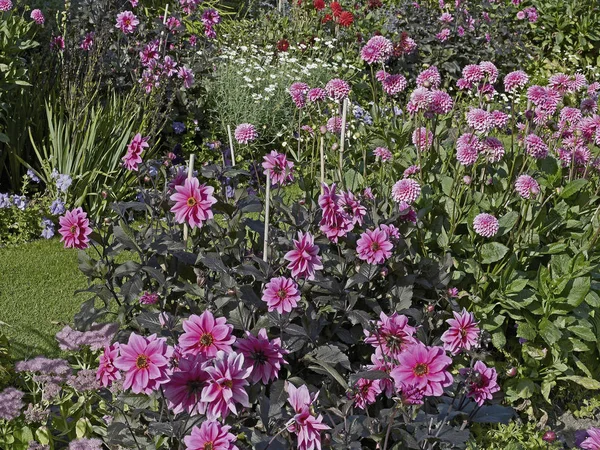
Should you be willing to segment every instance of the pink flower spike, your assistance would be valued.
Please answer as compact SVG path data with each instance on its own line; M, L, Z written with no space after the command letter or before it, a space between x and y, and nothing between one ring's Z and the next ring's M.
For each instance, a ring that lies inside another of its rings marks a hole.
M89 221L85 212L84 212L81 207L65 212L65 215L59 218L60 227L59 232L62 236L60 241L64 243L65 248L71 248L84 249L88 247L89 240L88 236L92 233L92 229L89 226Z
M190 435L185 437L184 441L187 450L205 450L209 449L216 450L239 450L239 448L233 444L237 439L235 435L229 432L231 426L222 425L215 421L204 421L198 429L197 425L193 427Z
M213 361L214 366L206 366L205 371L209 377L208 384L202 391L201 401L207 404L206 415L209 420L224 419L231 413L238 415L236 404L246 407L250 406L248 394L244 388L249 384L247 380L252 371L252 367L245 367L244 356L229 350L228 353L221 351L217 352L215 359Z
M288 268L291 272L293 278L306 278L313 281L315 275L315 271L323 269L321 258L318 255L319 251L319 247L314 244L314 237L309 233L298 232L298 240L293 239L294 249L288 252L284 255L284 259L289 261Z
M290 313L296 306L301 297L299 293L297 284L291 279L284 277L277 277L271 279L265 286L263 293L262 300L266 302L268 306L268 311L271 312L276 310L279 314Z
M197 178L193 177L185 180L183 186L175 186L176 193L170 196L170 200L175 203L171 210L175 215L175 220L179 223L187 222L191 228L201 227L205 221L213 218L213 213L210 207L218 201L212 195L214 191L213 187L204 185L200 185Z
M215 357L219 351L232 352L231 346L236 340L235 336L232 336L233 326L226 323L226 319L223 317L215 318L211 312L207 310L200 315L192 315L187 319L183 321L183 326L184 332L179 338L179 344L183 353L193 355L202 354L208 357Z
M236 340L236 346L244 356L245 362L245 367L251 368L250 382L255 383L262 381L266 386L269 382L278 379L278 373L285 361L282 356L289 352L282 348L280 337L269 341L265 328L258 331L257 337L255 337L249 332L247 332L247 338Z
M150 394L160 386L168 381L169 377L168 359L169 354L165 338L158 339L155 334L146 338L133 332L130 336L127 344L121 344L119 350L121 355L114 360L114 366L119 369L125 372L124 389L131 389L133 393L139 394L140 393Z
M444 349L454 355L458 354L461 349L468 350L478 345L480 330L477 326L473 313L469 313L464 308L461 313L453 312L454 318L446 321L451 327L440 337L444 344Z
M453 380L452 376L447 370L448 366L452 363L452 359L447 356L442 347L427 347L420 343L410 347L398 356L399 365L392 369L390 375L394 379L397 389L401 390L406 386L414 386L421 390L425 396L441 396L443 393L443 388L452 384Z

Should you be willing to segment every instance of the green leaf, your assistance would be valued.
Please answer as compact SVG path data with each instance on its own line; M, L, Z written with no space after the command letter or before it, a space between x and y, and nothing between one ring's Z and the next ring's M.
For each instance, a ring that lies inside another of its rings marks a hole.
M500 260L508 253L509 249L505 246L497 242L490 242L482 245L480 251L482 264L489 264Z
M450 197L452 192L453 181L454 181L452 177L446 175L442 175L441 178L441 182L442 192L446 195Z
M582 189L587 183L587 179L577 179L568 183L563 189L560 193L560 198L568 198L570 197Z
M592 390L596 390L600 389L600 381L595 380L591 378L587 377L571 375L571 376L560 377L557 379L561 380L572 381L588 389Z
M309 366L309 369L313 370L318 373L329 375L334 379L346 390L349 388L345 380L339 373L336 369L329 364L325 362L317 360L310 355L307 355L303 358L315 366Z
M582 325L578 325L576 326L572 326L568 328L570 332L571 332L580 338L586 341L594 342L596 341L596 337L589 327L581 326Z
M511 211L499 218L499 231L498 236L502 236L509 232L514 226L518 222L519 214L515 211Z
M545 318L540 321L539 328L540 334L545 341L550 345L556 343L562 336L561 331L551 322Z

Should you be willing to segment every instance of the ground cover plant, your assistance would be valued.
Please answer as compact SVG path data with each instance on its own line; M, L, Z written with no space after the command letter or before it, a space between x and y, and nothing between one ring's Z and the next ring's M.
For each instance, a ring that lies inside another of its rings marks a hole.
M597 103L600 84L593 69L577 67L543 75L531 72L513 49L529 51L539 16L536 5L521 1L402 4L396 10L378 2L357 5L316 0L248 10L256 17L223 24L224 35L214 37L221 15L209 5L185 1L178 4L187 31L202 29L208 43L200 53L216 52L211 70L184 71L180 81L199 83L198 89L164 86L160 72L142 98L144 118L100 145L113 161L107 179L122 179L122 195L114 195L100 187L89 188L98 202L83 202L70 182L81 175L52 170L54 158L43 157L31 167L20 194L2 194L0 224L29 230L37 215L47 214L34 233L57 234L69 253L78 248L78 268L87 279L82 306L72 322L55 333L60 355L10 357L14 345L0 338L0 379L7 387L0 391L0 446L8 448L106 448L273 449L600 448L600 429L595 422L600 373L599 354L600 119ZM146 26L168 33L167 15L149 20L163 5L147 5L145 26L136 23L138 15L115 5L112 35L144 38ZM487 58L494 46L513 38L515 46L497 64ZM166 55L149 58L151 48L137 40L130 53L167 63ZM114 67L117 81L137 65L135 56ZM61 98L67 127L80 107ZM175 119L170 127L150 125L159 117ZM147 88L151 67L139 75ZM73 162L67 151L61 168Z

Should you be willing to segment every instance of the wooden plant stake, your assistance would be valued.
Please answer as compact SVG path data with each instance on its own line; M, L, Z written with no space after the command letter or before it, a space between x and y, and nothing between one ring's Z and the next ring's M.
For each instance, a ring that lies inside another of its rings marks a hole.
M235 158L233 142L231 127L230 125L227 125L228 136L229 140L231 155L232 163L232 167L236 166L235 165Z
M339 151L339 166L340 184L343 184L343 158L345 142L345 137L347 114L348 100L346 97L343 102L342 115L341 133L341 137Z
M266 170L266 184L265 215L264 236L263 257L263 261L267 262L268 242L269 229L270 203L270 191L271 187L270 172Z
M321 136L320 141L320 176L321 194L324 194L325 172L325 168L324 147L324 140L323 136Z
M194 166L195 160L195 154L191 154L189 162L188 169L187 179L191 179L193 175ZM189 232L187 223L184 223L184 225L183 236L186 249L187 249L188 233Z

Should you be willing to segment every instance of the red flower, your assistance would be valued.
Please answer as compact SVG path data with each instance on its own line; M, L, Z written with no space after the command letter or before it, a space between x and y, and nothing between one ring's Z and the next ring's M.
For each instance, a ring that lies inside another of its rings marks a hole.
M329 14L327 14L323 17L322 22L324 24L333 20L332 16Z
M289 41L285 39L282 39L277 42L277 50L281 52L287 52L289 48Z
M340 17L343 11L342 7L341 6L337 1L333 1L332 3L331 1L330 7L334 17Z
M324 0L313 0L313 5L316 10L319 11L325 8L325 4Z
M340 25L344 27L348 27L351 26L354 20L354 17L352 13L347 11L343 11L339 17L338 21Z

